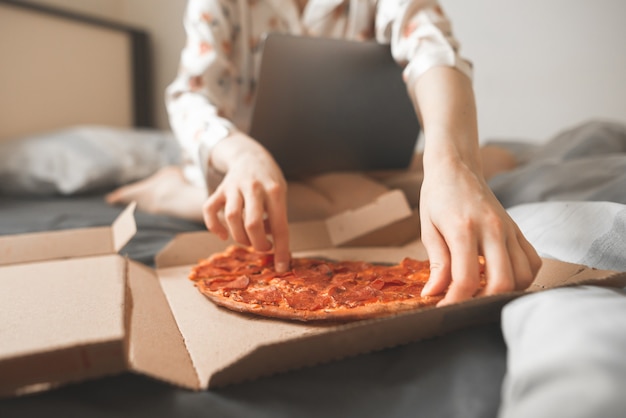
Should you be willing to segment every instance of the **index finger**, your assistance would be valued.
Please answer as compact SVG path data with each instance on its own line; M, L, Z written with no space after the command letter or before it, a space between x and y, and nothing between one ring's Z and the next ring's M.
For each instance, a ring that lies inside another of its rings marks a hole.
M290 264L289 235L286 202L285 194L278 189L273 189L268 191L267 210L271 232L273 237L274 253L274 261L276 272L284 272L290 269Z

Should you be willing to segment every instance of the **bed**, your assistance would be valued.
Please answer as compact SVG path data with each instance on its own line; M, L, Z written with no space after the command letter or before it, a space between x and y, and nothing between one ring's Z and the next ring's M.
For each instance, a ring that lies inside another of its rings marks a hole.
M62 70L62 63L53 80L42 80L42 88L32 89L32 78L25 69L42 67L42 62L31 62L20 47L0 39L0 53L21 58L0 68L0 83L10 94L0 95L0 235L111 224L122 209L105 204L104 194L118 185L144 177L180 158L171 133L153 128L149 89L149 58L146 33L139 29L13 1L1 0L0 5L0 27L17 31L14 40L34 25L41 37L68 46L71 51L46 58L46 64L70 57L73 67L94 65L89 46L96 43L109 52L107 70L98 76L102 90L86 91L93 83ZM483 418L497 416L502 403L512 396L505 377L512 361L499 321L461 330L431 339L209 391L191 392L150 378L129 373L88 381L33 395L0 400L0 416L79 416L110 417L209 416L234 417L405 416ZM626 128L617 122L596 120L571 127L540 145L503 141L524 164L517 170L494 178L490 185L541 255L604 269L626 271ZM178 219L137 212L138 233L120 252L152 267L156 253L178 233L203 230L202 225ZM56 112L58 99L34 109L32 105L58 96L60 92L44 90L51 84L64 86L63 103L74 106ZM106 97L104 108L83 105L95 103L93 97ZM610 375L611 382L623 382L624 374ZM102 70L102 65L84 68L80 73ZM87 44L70 46L76 38ZM125 160L120 155L133 156Z

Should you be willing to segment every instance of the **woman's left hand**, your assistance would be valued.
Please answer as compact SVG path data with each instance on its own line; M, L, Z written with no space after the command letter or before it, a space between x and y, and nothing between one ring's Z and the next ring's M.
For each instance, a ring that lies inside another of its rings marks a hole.
M463 301L479 294L489 295L528 288L541 266L541 259L493 194L482 176L458 159L448 158L429 165L425 173L420 200L422 242L425 246L430 260L431 272L430 278L422 294L431 296L447 292L440 305ZM480 279L479 255L484 256L486 285L479 293Z

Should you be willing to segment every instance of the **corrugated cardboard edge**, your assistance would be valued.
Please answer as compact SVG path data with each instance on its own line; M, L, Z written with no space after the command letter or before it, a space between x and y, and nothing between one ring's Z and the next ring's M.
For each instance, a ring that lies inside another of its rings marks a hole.
M200 389L200 381L187 349L183 338L155 272L142 264L129 260L127 265L129 293L132 301L128 319L127 362L129 370L147 375L172 384L195 390Z

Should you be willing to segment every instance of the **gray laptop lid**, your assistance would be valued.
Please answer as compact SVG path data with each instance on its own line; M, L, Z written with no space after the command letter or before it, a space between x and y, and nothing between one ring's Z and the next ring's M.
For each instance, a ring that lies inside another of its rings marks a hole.
M376 43L294 36L281 34L269 34L265 41L250 134L270 151L288 179L296 179L309 175L332 171L406 169L410 163L419 133L419 123L401 75L401 69L391 56L390 46Z

